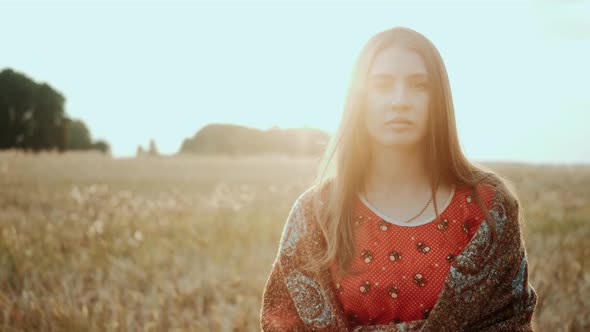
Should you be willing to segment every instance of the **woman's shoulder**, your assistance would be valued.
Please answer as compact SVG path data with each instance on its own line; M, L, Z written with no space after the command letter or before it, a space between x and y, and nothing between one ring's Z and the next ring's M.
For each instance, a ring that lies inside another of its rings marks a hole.
M325 204L329 194L329 190L332 185L332 179L329 179L321 183L314 183L306 187L300 194L296 199L295 203L303 207L309 207L315 201L319 201L320 205Z
M480 212L479 204L472 204L476 202L476 194L481 199L487 210L491 209L494 204L499 203L503 204L515 202L516 198L501 180L493 179L492 180L480 181L476 185L460 184L458 186L459 193L465 197L463 201L467 203L467 208L472 207L474 212Z
M499 189L498 186L492 183L483 182L479 182L475 187L475 189L477 193L482 199L485 204L486 208L488 209L492 206L492 202Z
M512 183L507 182L498 176L495 176L491 181L483 181L477 184L475 188L485 204L487 210L491 210L495 208L508 209L518 209L519 201L516 191Z

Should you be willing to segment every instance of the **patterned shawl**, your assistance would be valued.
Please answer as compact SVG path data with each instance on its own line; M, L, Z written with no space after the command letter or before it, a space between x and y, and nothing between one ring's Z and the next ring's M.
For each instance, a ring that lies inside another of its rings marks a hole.
M532 318L537 302L537 293L529 283L527 257L519 222L518 202L502 198L496 193L489 210L497 224L497 237L493 238L488 220L484 220L466 247L454 260L437 301L427 319L383 325L371 325L351 326L347 319L337 298L329 270L311 274L300 269L301 264L310 253L324 248L320 232L314 220L311 204L314 187L310 187L298 197L290 211L283 230L277 254L263 292L260 316L262 331L272 332L279 331L454 331L533 331Z

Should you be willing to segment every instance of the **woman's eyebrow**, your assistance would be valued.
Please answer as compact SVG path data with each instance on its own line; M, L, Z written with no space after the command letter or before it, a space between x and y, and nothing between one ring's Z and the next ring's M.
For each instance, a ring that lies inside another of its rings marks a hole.
M428 78L428 74L426 73L415 73L410 75L407 77L414 78Z
M385 80L392 79L395 77L394 76L390 74L378 73L379 74L375 74L371 75L371 79L374 80ZM426 73L414 73L407 76L409 78L428 78L428 74Z

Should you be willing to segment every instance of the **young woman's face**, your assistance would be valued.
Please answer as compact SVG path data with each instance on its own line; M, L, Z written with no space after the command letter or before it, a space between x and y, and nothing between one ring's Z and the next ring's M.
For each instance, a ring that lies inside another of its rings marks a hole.
M430 97L428 75L424 62L420 55L413 51L400 47L389 47L380 52L376 57L369 71L367 86L367 103L366 124L369 135L379 145L390 147L406 147L420 143L425 136L427 131L428 110ZM396 119L403 123L395 123Z

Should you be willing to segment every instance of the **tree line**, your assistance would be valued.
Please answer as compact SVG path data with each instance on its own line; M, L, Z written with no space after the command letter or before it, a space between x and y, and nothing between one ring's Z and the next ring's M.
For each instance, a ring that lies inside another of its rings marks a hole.
M64 109L65 99L64 95L46 83L38 83L22 73L17 72L11 69L4 69L0 74L0 149L19 149L36 152L44 150L56 150L62 152L66 150L96 150L104 152L110 152L110 145L103 140L92 141L90 132L83 121L68 117Z
M62 152L68 150L96 150L110 153L110 145L103 140L93 141L88 128L83 121L68 117L64 108L66 99L64 95L47 83L38 83L24 74L8 68L0 71L0 149L18 149L35 152L46 150L56 150ZM184 140L180 148L179 154L222 154L241 155L264 154L282 154L302 156L320 156L324 150L329 139L329 134L320 130L311 128L285 129L274 127L268 130L262 130L237 125L214 123L201 128L195 135ZM138 147L137 156L159 155L155 142L151 140L149 150L145 151L142 147Z
M315 128L291 128L283 129L276 127L264 130L231 124L213 123L201 128L194 136L184 140L179 151L180 154L219 154L242 155L267 154L282 154L294 156L310 156L319 157L324 151L330 138L330 134Z

